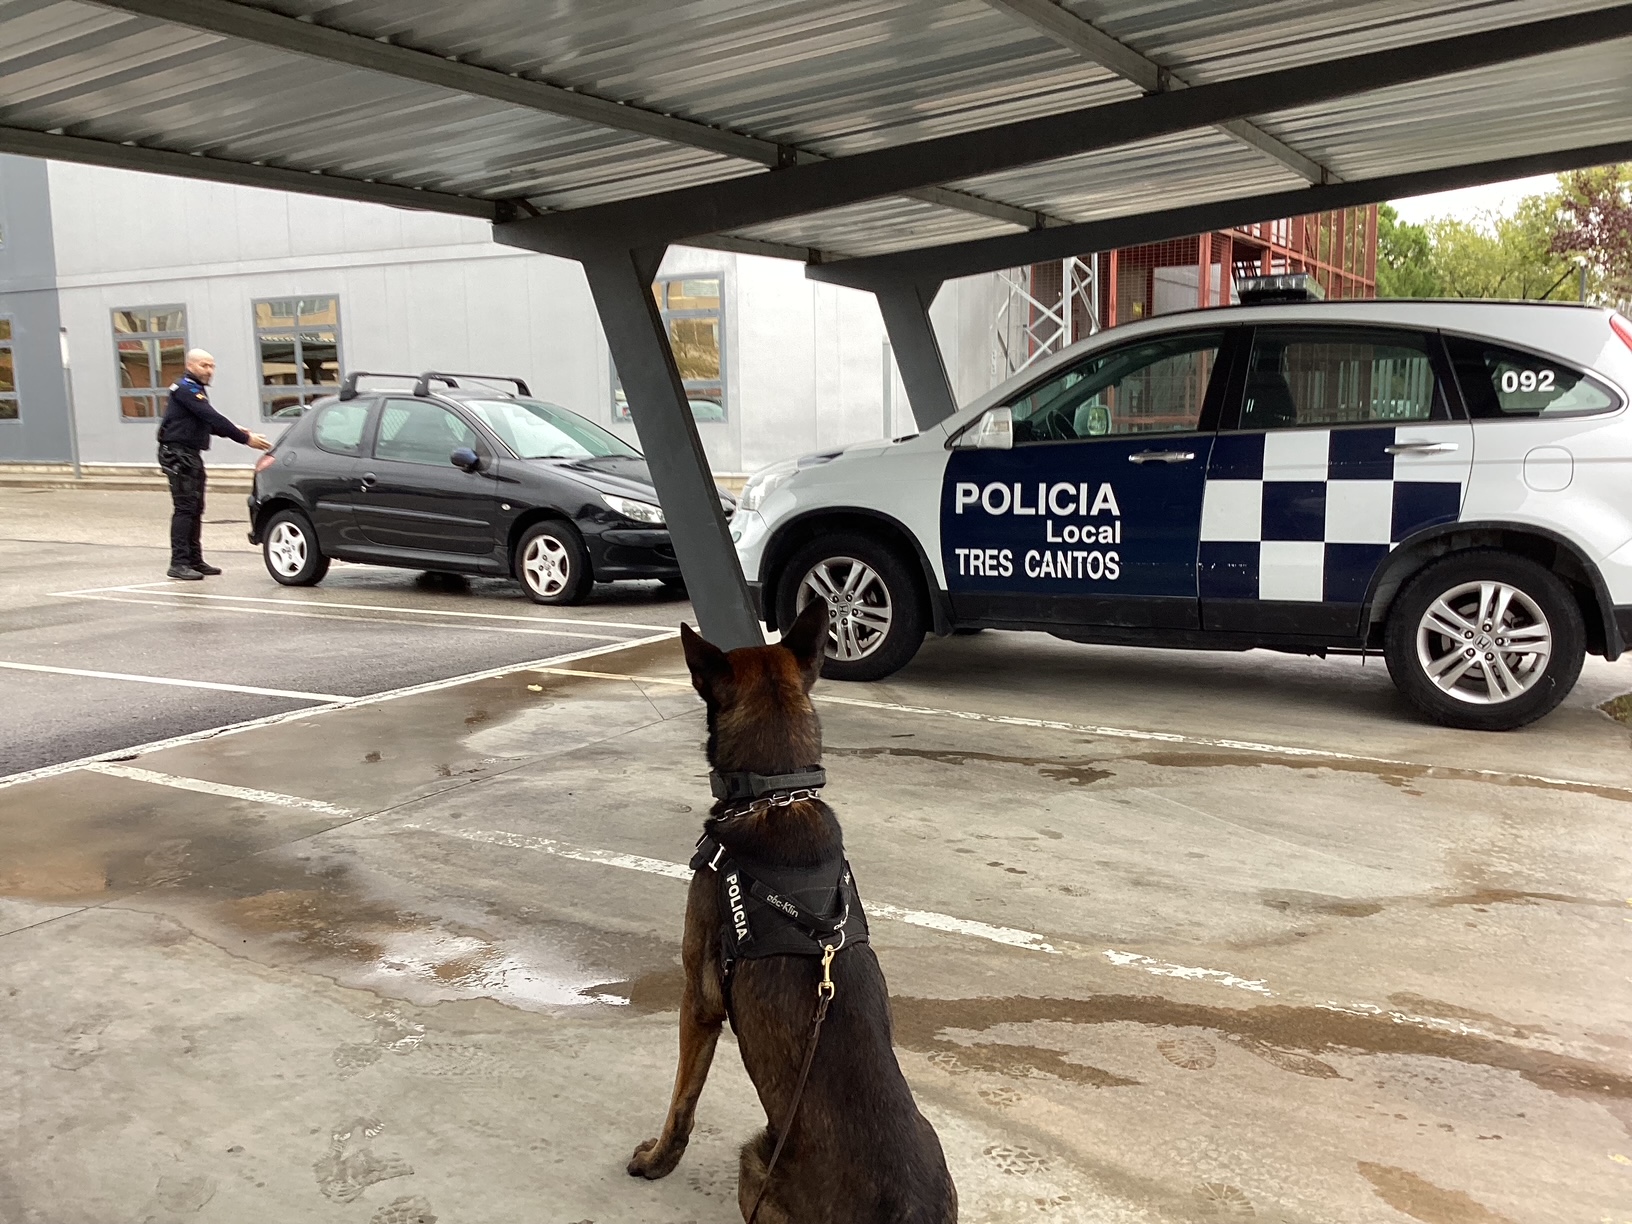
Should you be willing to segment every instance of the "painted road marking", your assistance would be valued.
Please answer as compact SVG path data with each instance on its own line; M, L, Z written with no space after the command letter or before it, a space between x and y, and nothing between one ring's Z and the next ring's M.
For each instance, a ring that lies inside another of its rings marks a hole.
M261 696L286 698L321 703L348 702L356 699L347 696L193 680L31 664L0 660L0 667L14 670L179 687L203 689Z
M1223 987L1272 998L1280 996L1262 980L1244 978L1227 971L1178 964L1119 949L1094 949L1067 941L1052 941L1038 933L870 900L864 904L869 916L889 919L945 933L961 935L1028 951L1100 959L1114 966L1157 976ZM526 850L564 859L624 869L689 883L695 874L688 865L634 854L576 846L552 839L499 830L442 828L416 823L400 823L391 827L504 848ZM1367 1004L1344 1004L1331 1001L1313 1004L1318 1008L1350 1015L1379 1017L1398 1023L1467 1035L1490 1036L1483 1030L1463 1022L1417 1015Z
M393 605L342 602L330 600L239 596L174 589L174 583L162 581L150 583L86 589L53 593L59 597L80 597L111 593L132 593L161 594L168 597L230 602L344 609L428 617L447 617L627 629L649 634L656 626L648 624L594 620L580 618L412 608Z
M1105 738L1211 748L1263 755L1335 761L1426 771L1431 775L1437 770L1495 781L1512 781L1546 787L1582 790L1632 800L1632 788L1611 784L1528 773L1463 766L1438 765L1329 750L1129 728L885 702L813 692L812 701L898 713L1067 732ZM691 680L546 666L537 670L560 675L692 688Z
M256 789L235 786L104 762L95 762L84 766L85 770L110 776L182 790L270 805L308 810L329 815L344 817L353 815L352 811L323 801Z
M689 882L695 874L688 865L636 855L574 846L553 840L500 830L444 829L418 824L402 824L397 827L514 849L523 849L571 860L621 868ZM869 901L865 907L870 914L947 933L960 934L1011 946L1058 955L1059 951L1042 936L1035 933L937 913Z
M607 633L592 633L550 628L527 628L512 625L458 624L430 624L393 617L368 616L307 610L299 607L285 608L244 607L229 605L206 605L201 611L321 619L359 624L388 624L471 632L521 634L606 641L627 641ZM109 602L175 608L187 606L162 598L145 599L122 595L92 594L76 594L69 597L85 601ZM148 592L157 596L163 592Z
M329 704L275 714L91 755L73 760L0 777L0 789L80 770L92 764L148 754L212 739L317 716L337 710L349 709L437 691L483 680L498 678L524 672L546 670L550 665L574 662L678 636L677 630L665 630L631 642L621 642L556 656L461 675L355 698L338 698Z

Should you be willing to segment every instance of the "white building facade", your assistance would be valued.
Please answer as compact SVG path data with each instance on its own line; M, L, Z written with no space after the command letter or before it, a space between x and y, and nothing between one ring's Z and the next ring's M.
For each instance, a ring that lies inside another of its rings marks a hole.
M0 155L0 462L67 462L74 446L87 464L153 464L157 414L188 346L211 350L219 363L211 400L230 418L276 437L292 406L324 394L347 370L474 371L523 377L536 395L606 425L636 444L585 279L576 263L497 245L479 220ZM794 262L694 248L674 248L661 266L658 289L711 464L718 473L741 473L803 453L915 430L874 299L866 294L807 280ZM959 402L986 391L1002 373L992 359L992 326L999 299L996 277L948 284L933 312ZM247 467L251 452L218 443L211 464Z

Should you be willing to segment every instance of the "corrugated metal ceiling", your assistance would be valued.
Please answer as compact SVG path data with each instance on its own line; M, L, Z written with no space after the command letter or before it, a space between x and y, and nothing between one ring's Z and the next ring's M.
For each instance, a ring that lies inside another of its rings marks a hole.
M768 141L805 155L838 156L1136 97L1136 87L988 0L548 0L469 0L263 0L248 7ZM77 0L0 0L0 127L51 133L562 210L765 171L756 161L242 40ZM1625 138L1632 132L1632 40L1622 40L1254 119L1255 126L1342 178ZM1362 0L1066 0L1064 9L1193 85L1565 14L1589 21L1605 0ZM1084 220L1292 187L1303 181L1283 161L1211 128L1086 156L1067 158L948 186L1062 221ZM755 226L739 236L836 254L868 254L1015 231L1018 226L946 199L886 199Z

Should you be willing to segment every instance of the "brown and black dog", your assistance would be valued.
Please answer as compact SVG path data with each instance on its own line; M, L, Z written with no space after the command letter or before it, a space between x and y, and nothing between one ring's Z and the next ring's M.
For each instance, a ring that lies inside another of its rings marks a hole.
M831 962L835 993L785 1147L766 1186L766 1168L791 1103L810 1032L822 967L818 957L782 955L736 962L730 986L731 1018L744 1064L766 1114L768 1127L745 1145L740 1157L739 1204L746 1219L765 1187L754 1224L955 1224L957 1196L936 1133L919 1111L893 1053L888 989L872 947L859 942L841 949ZM683 625L681 635L694 686L707 705L707 758L715 770L780 776L820 764L822 727L808 695L819 674L828 635L827 608L813 601L777 645L723 652ZM671 1173L683 1155L727 1009L722 972L720 886L714 872L704 867L691 882L685 921L679 1064L670 1108L661 1135L638 1146L627 1168L631 1175L655 1179ZM748 811L718 802L704 828L731 853L752 861L797 869L842 859L842 831L831 809L817 798Z

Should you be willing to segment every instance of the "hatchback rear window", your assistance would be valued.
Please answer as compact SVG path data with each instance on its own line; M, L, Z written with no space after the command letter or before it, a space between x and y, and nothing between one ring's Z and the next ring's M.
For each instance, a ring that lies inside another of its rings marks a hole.
M369 402L345 401L331 404L320 409L314 423L314 438L320 448L335 453L354 456L360 454L362 436L370 406Z
M1556 359L1468 337L1446 337L1461 390L1471 416L1478 419L1529 418L1555 418L1588 415L1614 410L1620 400L1602 383Z

